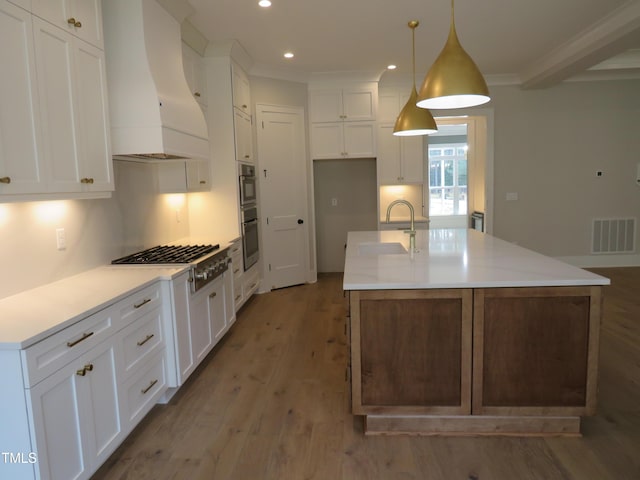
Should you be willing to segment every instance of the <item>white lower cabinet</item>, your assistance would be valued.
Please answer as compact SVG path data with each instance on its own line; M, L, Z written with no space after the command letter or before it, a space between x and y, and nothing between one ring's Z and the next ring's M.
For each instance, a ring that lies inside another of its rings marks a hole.
M172 333L175 352L169 358L175 359L175 365L169 365L169 387L177 387L182 385L200 363L227 331L235 320L235 312L233 300L233 271L228 269L223 274L192 294L188 272L173 280L173 296L174 320L169 327L173 329Z
M123 405L122 414L123 420L128 432L136 426L155 404L167 388L167 368L163 349L159 352L127 381L122 385Z
M0 372L0 379L5 390L0 400L0 449L11 453L13 462L7 472L13 480L85 480L93 474L167 390L167 381L165 319L170 310L168 285L163 281L138 290L94 313L22 350L0 350L0 364L12 372ZM4 470L0 470L0 477L4 478Z
M106 341L70 363L28 391L28 397L33 417L33 435L37 448L39 479L66 480L86 478L101 465L119 444L124 436L118 395L117 372L114 341Z

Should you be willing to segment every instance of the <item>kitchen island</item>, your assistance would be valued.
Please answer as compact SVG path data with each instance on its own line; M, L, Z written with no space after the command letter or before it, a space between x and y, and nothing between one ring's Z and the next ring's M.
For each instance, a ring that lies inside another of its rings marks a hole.
M409 252L409 236L401 231L349 232L343 286L350 294L350 358L353 414L364 416L366 433L452 434L461 435L580 435L580 417L595 414L599 334L603 285L610 283L608 279L471 229L438 229L417 231L415 252Z

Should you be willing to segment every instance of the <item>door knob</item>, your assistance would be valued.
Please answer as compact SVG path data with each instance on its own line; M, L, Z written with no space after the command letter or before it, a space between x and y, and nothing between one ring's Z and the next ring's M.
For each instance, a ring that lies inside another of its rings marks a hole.
M303 224L304 222L304 220L302 219L298 219L297 222L299 224Z

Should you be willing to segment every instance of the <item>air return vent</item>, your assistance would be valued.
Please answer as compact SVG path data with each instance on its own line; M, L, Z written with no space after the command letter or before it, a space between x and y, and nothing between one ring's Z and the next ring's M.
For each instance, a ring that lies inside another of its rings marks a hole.
M635 242L636 218L609 218L607 219L594 219L592 229L592 253L597 254L620 253L631 253L635 251Z

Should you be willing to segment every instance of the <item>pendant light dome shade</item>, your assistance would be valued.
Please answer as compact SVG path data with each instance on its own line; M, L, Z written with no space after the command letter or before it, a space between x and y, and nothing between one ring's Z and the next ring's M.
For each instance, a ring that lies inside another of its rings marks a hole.
M418 96L417 106L421 108L443 109L462 108L480 105L490 101L488 88L484 79L476 64L463 48L460 43L455 29L453 4L452 0L451 24L448 39L443 49L425 77Z
M435 121L428 109L423 108L419 108L416 104L418 97L417 91L414 84L410 97L401 111L394 126L393 135L398 136L405 136L428 135L437 132L437 126Z
M415 82L415 29L420 23L416 20L408 22L408 26L412 29L412 38L413 54L412 58L413 66L413 75L412 79L413 83L412 91L408 100L397 118L393 131L393 135L398 136L409 136L426 135L437 132L437 126L435 121L429 110L424 108L419 108L416 104L418 97Z

